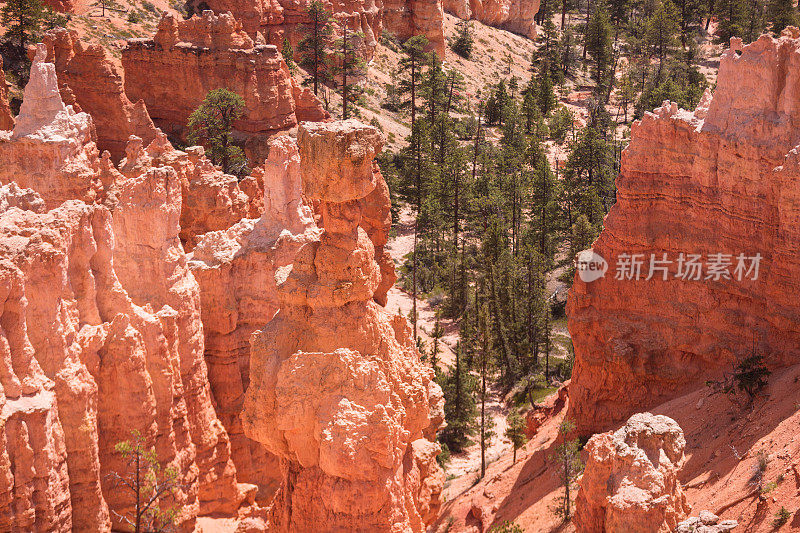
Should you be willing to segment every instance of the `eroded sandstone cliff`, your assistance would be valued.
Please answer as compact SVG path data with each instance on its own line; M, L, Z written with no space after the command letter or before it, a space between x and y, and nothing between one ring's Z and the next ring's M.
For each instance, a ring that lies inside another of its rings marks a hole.
M265 326L279 309L275 275L278 269L291 265L299 248L319 235L311 209L304 204L301 195L300 159L296 142L288 136L279 136L270 143L269 158L255 174L262 183L264 191L263 211L257 219L246 219L224 230L205 234L191 254L189 264L201 288L202 315L206 341L205 353L209 371L209 381L214 394L217 412L230 435L233 455L240 479L260 486L259 498L269 498L277 488L280 474L277 458L262 446L244 435L240 418L244 396L250 382L250 337L253 332Z
M270 518L273 531L347 530L352 531L423 531L436 514L444 476L435 460L439 449L433 438L443 419L441 390L432 380L431 371L422 364L406 319L388 313L372 299L382 280L373 243L361 225L365 211L363 199L372 193L380 176L373 169L373 159L383 142L377 130L353 121L301 125L298 139L303 191L310 200L319 200L324 230L300 248L292 265L277 269L277 291L280 310L269 324L252 336L249 378L241 419L245 434L281 458L281 484L273 502Z
M602 279L584 283L577 274L569 298L568 309L576 359L570 390L569 415L583 434L605 429L635 412L646 409L731 369L735 359L754 353L763 354L772 367L800 360L800 309L796 298L800 267L800 168L796 146L800 141L800 112L797 96L800 91L800 40L796 29L787 29L779 39L763 36L745 47L735 38L722 57L716 91L705 95L695 112L681 110L668 102L633 125L631 143L623 154L617 185L617 199L592 250L607 260L609 269ZM699 254L700 274L690 269L690 254ZM637 281L635 269L636 260L642 262ZM657 266L650 277L650 264Z
M332 13L337 29L346 24L350 31L361 32L364 37L356 46L361 57L368 61L372 58L379 39L385 30L403 41L415 35L425 35L438 56L444 57L443 12L441 0L369 0L358 2L347 0L323 1L327 11ZM211 9L216 13L229 12L242 22L245 31L253 37L260 33L268 43L281 47L285 37L295 46L302 37L301 25L310 22L307 14L310 1L272 0L245 1L239 0L195 0L188 3L196 10Z
M164 14L154 39L131 39L122 54L126 93L133 100L143 100L151 117L160 128L169 135L184 135L189 116L201 103L210 90L226 88L242 96L245 102L244 116L234 124L235 130L244 137L275 132L297 126L299 101L301 119L324 119L328 116L307 88L300 87L293 79L277 48L271 45L258 44L244 32L240 23L227 13L217 16L206 10L202 15L183 21L170 14Z
M198 513L233 513L256 488L237 483L228 438L213 409L204 360L199 288L188 268L180 241L181 187L177 171L169 166L153 166L125 175L114 168L107 153L101 158L87 136L93 125L88 115L74 112L60 100L54 64L44 62L47 48L39 44L14 133L0 139L0 152L17 173L3 172L4 181L16 181L4 186L0 195L0 261L3 312L0 321L0 342L3 436L0 440L0 473L4 478L0 522L2 530L43 531L107 531L132 509L132 495L116 486L110 473L128 471L114 445L138 430L163 465L176 468L181 487L162 503L181 507L177 520L180 530L191 531Z
M47 48L47 61L55 63L61 96L64 103L72 106L77 111L84 111L92 117L96 132L96 143L99 150L108 150L115 161L119 161L123 154L130 135L137 135L148 145L155 137L156 129L148 114L143 101L131 102L124 91L123 80L107 51L99 45L86 45L74 33L59 27L45 34L42 39Z
M444 9L455 16L464 20L475 19L487 25L508 30L533 39L537 34L537 28L535 18L540 6L540 0L444 0Z

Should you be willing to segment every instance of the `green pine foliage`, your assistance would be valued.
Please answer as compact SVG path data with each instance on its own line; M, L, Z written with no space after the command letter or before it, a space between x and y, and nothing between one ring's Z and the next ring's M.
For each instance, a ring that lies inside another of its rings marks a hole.
M769 0L767 4L766 14L766 18L769 22L769 30L776 36L780 34L782 30L788 26L798 26L798 17L797 8L792 0Z
M462 20L457 25L457 36L451 45L451 49L460 56L466 59L470 59L473 51L474 41L471 30L471 22L467 20Z
M366 65L363 59L359 56L357 46L365 38L361 31L351 31L345 22L342 26L341 36L335 43L335 53L336 61L332 71L334 82L341 91L342 101L342 119L346 120L350 115L349 111L358 101L361 91L356 79L365 73Z
M476 403L476 395L478 380L471 372L465 361L460 346L457 346L455 352L456 359L454 364L440 379L440 384L445 395L445 418L447 425L439 434L439 440L446 444L451 453L457 453L462 451L473 442L472 438L477 431L476 420L478 413Z
M177 492L180 488L179 471L173 467L162 467L154 447L148 446L146 440L139 431L133 430L129 440L118 442L113 448L119 454L127 467L127 472L111 472L108 476L115 490L120 491L133 510L131 514L122 515L115 513L120 521L136 533L160 533L174 530L176 519L181 509L173 503Z
M48 18L48 11L40 0L6 0L0 11L0 20L5 28L5 38L14 41L20 50L24 50L26 44L30 41L32 37L36 37Z
M517 409L513 409L506 418L507 422L507 428L504 435L511 441L513 449L513 462L516 462L516 458L517 452L528 440L525 433L526 425L525 419L520 414Z
M307 71L310 77L306 82L313 86L314 94L318 94L319 86L330 79L330 71L332 66L329 60L330 49L333 43L333 29L331 13L325 9L324 4L319 0L313 0L309 5L307 12L309 22L300 26L303 36L297 46L297 52L299 56L298 64Z
M244 99L239 95L225 88L220 88L209 92L201 104L189 117L188 125L190 142L203 145L206 150L206 154L214 164L221 166L224 172L239 175L245 175L247 162L241 148L233 144L232 139L233 123L244 115L245 107Z
M584 468L580 458L580 443L578 438L570 438L575 428L574 423L568 419L564 419L559 429L559 442L551 459L557 464L560 485L565 489L563 495L558 499L557 504L553 511L556 515L562 518L565 522L570 520L572 516L572 497L575 481Z

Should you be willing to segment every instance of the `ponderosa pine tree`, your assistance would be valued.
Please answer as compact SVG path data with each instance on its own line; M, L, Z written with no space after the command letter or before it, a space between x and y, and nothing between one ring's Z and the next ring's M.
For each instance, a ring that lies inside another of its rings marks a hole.
M513 457L512 462L516 463L517 450L522 447L528 440L525 432L526 426L525 421L517 409L512 409L506 418L507 422L507 428L504 435L511 441L513 450Z
M457 25L457 35L451 46L453 51L460 56L466 59L470 59L472 53L474 42L471 30L471 24L469 20L462 20Z
M355 32L349 29L346 21L342 21L342 34L336 43L336 64L334 68L334 79L341 91L342 101L342 119L346 120L349 116L349 108L357 102L360 92L356 82L359 75L363 74L365 67L365 61L358 56L357 49L357 44L363 41L364 35L360 32Z
M572 421L565 419L560 425L558 438L561 442L556 448L555 452L551 459L557 464L559 475L559 480L564 489L564 495L559 499L558 507L553 511L565 521L569 521L571 517L571 497L573 484L583 469L583 465L580 459L580 445L577 438L569 438L575 427Z
M310 81L313 85L314 95L318 94L319 85L328 79L330 66L328 56L332 41L333 30L331 13L326 10L323 3L319 0L312 0L307 11L308 23L301 25L303 36L297 46L299 57L299 63L310 75Z
M593 65L592 75L598 87L598 94L605 93L607 85L613 83L613 31L605 2L601 0L596 0L595 7L587 27L586 33L585 48L591 56Z
M201 104L190 116L188 121L189 139L192 143L201 144L205 147L206 153L214 164L220 165L224 172L239 174L246 164L244 153L241 148L232 144L232 137L233 123L244 115L245 101L241 96L225 88L220 88L209 92Z
M780 34L782 30L788 26L798 26L798 19L797 8L792 0L769 0L767 4L766 16L769 23L769 29L776 36Z
M655 77L659 79L663 71L665 62L677 44L677 36L680 30L678 23L678 14L676 9L671 0L660 0L658 6L648 20L647 19L645 38L651 51L651 55L658 59L658 69Z
M411 133L409 143L413 161L413 166L416 212L419 217L422 207L422 141L423 133L417 121L417 100L422 77L423 69L427 61L427 54L426 49L428 42L424 36L413 36L402 45L403 56L399 63L399 73L401 77L398 87L399 93L409 97L401 106L410 108L411 122ZM417 339L417 273L418 259L417 248L419 236L416 221L414 227L414 241L412 253L412 321L414 338Z
M455 349L455 362L441 383L445 399L445 418L447 425L440 433L439 439L446 444L451 452L461 452L472 443L470 437L474 435L477 430L476 426L477 410L475 399L476 379L463 359L461 344L457 343Z
M40 0L6 0L0 12L0 20L6 28L5 36L16 40L20 50L25 50L25 44L31 39L30 38L38 33L47 17L46 9Z
M291 74L294 74L296 70L296 66L294 60L294 50L289 39L288 38L284 38L281 50L281 54L289 69Z

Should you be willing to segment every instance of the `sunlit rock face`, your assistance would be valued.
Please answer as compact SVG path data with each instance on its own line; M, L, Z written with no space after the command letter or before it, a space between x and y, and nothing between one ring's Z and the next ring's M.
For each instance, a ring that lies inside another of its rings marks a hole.
M429 41L431 49L444 58L443 8L441 0L335 0L323 2L325 9L332 13L336 34L341 33L341 28L345 26L352 32L360 32L364 37L354 43L359 56L366 61L371 61L381 35L385 31L404 41L415 35L424 35ZM245 31L254 38L260 34L267 43L280 47L287 38L295 48L303 35L302 25L309 23L308 10L311 0L258 0L254 1L232 0L196 0L191 2L196 13L203 9L210 9L217 13L229 12L241 22Z
M455 16L464 20L475 19L487 25L508 30L533 39L537 34L537 27L535 21L535 16L538 12L540 7L540 0L444 0L444 9Z
M800 141L800 44L797 29L789 29L778 39L765 36L745 47L736 38L722 57L715 93L707 92L694 112L682 110L668 102L632 125L632 141L623 153L617 199L592 250L607 260L610 268L603 278L585 283L578 272L568 302L569 327L575 348L576 360L570 390L569 415L583 434L599 431L624 421L631 413L652 407L729 369L736 359L754 352L765 355L770 366L796 363L800 358L800 308L796 298L800 273L800 163L796 147ZM689 254L700 254L701 274L690 269ZM642 261L639 280L631 266L633 253Z
M301 125L298 140L303 192L311 200L320 201L323 231L300 248L292 266L279 269L276 276L279 310L271 322L252 336L249 380L241 418L245 434L281 459L281 479L269 518L275 531L423 531L438 511L443 475L435 460L439 450L433 438L443 419L441 390L432 380L432 372L422 364L405 318L389 315L373 298L381 282L381 270L375 259L375 246L363 227L364 199L372 193L380 179L372 163L383 142L377 130L353 120L332 123Z
M0 190L0 402L3 406L0 446L0 475L5 480L0 491L0 529L12 531L106 531L123 526L120 517L132 513L133 495L115 486L113 473L126 474L128 466L114 447L136 430L156 452L160 464L177 470L180 487L158 505L181 508L176 520L179 531L193 531L197 514L234 513L256 488L237 483L228 437L213 408L204 357L199 287L190 272L179 236L183 197L179 173L170 165L142 164L138 156L116 170L107 151L100 157L90 135L94 124L87 113L76 113L60 99L55 65L45 62L46 46L38 46L22 108L13 131L1 135L0 150L3 186ZM155 155L166 140L157 135L148 154ZM141 151L141 140L135 138L126 153Z
M640 413L632 416L620 430L594 435L586 445L586 463L575 504L575 527L582 533L612 533L633 532L672 533L689 510L683 490L678 478L685 461L684 451L686 444L683 432L675 421L665 416Z
M170 14L164 14L153 39L131 39L122 53L122 62L125 72L125 91L132 100L143 100L151 117L166 134L184 136L189 116L201 103L209 91L225 87L241 96L245 103L244 115L234 123L235 132L244 137L273 133L295 127L299 120L323 120L329 117L309 89L301 86L293 79L276 46L256 42L242 29L242 25L228 13L217 15L205 10L201 15L184 21Z

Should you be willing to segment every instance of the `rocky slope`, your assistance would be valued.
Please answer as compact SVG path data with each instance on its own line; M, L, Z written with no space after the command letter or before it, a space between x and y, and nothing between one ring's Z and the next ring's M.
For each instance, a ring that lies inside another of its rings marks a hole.
M624 152L617 184L617 202L605 219L605 227L592 249L609 263L605 277L586 283L577 276L567 304L576 359L570 394L570 415L584 434L605 429L639 410L649 408L731 370L735 361L752 353L762 354L773 368L799 361L800 311L795 298L800 271L800 225L800 196L797 145L800 140L800 113L795 98L800 82L800 40L796 30L787 30L778 40L765 35L747 47L735 40L723 55L715 95L707 94L693 113L668 102L633 126L631 143ZM702 272L690 271L690 254L699 254ZM633 262L642 262L638 281ZM758 275L752 267L759 256ZM656 267L648 280L651 263Z
M377 130L351 120L334 124L301 124L298 141L304 195L319 202L324 231L298 250L293 266L277 270L279 312L251 341L250 382L241 416L245 433L281 459L281 484L270 511L271 527L276 531L346 530L351 531L422 531L436 516L444 477L435 460L440 448L432 440L443 419L441 390L432 380L432 372L421 363L406 319L388 313L372 300L382 278L375 257L375 246L361 224L366 211L361 200L373 193L379 178L372 161L383 142Z
M230 14L215 15L209 10L201 15L184 21L170 14L165 14L153 39L132 39L122 53L122 62L125 72L125 92L131 99L144 101L150 115L158 126L169 135L183 136L189 116L200 104L211 89L227 88L243 97L245 102L245 114L233 127L244 138L272 133L294 127L301 120L322 120L329 117L306 87L301 87L291 76L276 46L255 42Z
M487 25L505 29L532 39L536 38L537 28L534 18L539 10L540 0L444 0L444 9L459 18L465 20L475 19Z

